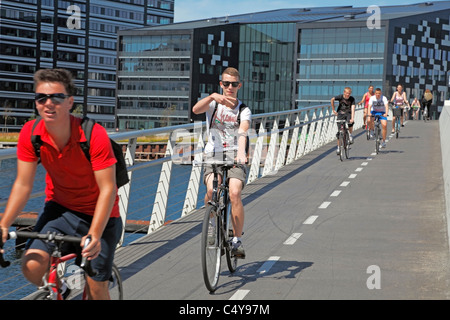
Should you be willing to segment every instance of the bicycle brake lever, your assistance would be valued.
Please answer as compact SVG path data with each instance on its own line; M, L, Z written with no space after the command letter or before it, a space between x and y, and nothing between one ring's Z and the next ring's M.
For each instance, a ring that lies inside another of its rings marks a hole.
M89 260L87 260L87 257L82 257L82 262L81 260L80 266L87 274L89 277L93 277L98 274L97 270L95 270L93 269ZM85 241L84 248L86 248L89 244L91 240L91 236L89 235L86 239Z

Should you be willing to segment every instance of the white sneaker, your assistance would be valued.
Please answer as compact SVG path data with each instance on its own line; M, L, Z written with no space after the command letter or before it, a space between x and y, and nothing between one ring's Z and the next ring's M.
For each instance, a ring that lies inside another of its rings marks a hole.
M353 144L353 138L351 134L349 136L349 143L352 144Z
M338 156L340 153L340 147L337 147L337 151L336 152Z
M384 141L382 141L381 146L381 148L386 148L386 142Z

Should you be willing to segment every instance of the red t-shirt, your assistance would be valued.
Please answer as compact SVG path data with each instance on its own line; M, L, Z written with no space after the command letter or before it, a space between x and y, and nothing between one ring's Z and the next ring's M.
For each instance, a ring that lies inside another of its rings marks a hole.
M92 131L90 146L91 162L87 159L80 146L80 142L85 142L86 138L80 124L82 119L71 116L71 138L64 148L60 153L49 136L44 121L40 121L34 130L34 135L40 135L43 142L40 150L41 156L41 162L47 172L46 177L46 201L54 201L68 209L90 215L94 214L99 193L99 189L95 180L94 171L104 169L116 163L116 159L108 136L105 129L101 125L95 124ZM34 121L30 121L25 124L20 133L17 149L17 158L23 161L33 162L38 160L31 142L31 132ZM119 217L118 198L117 193L114 205L110 217Z

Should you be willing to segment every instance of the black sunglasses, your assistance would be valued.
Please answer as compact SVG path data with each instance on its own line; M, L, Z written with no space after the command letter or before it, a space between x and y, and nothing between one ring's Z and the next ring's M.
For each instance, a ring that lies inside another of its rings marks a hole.
M225 87L228 87L231 83L232 87L239 87L237 86L241 83L239 82L234 82L226 81L222 81L222 85Z
M53 104L61 104L65 99L69 97L69 96L62 93L48 94L39 93L35 93L35 101L39 104L45 104L48 98L49 99L50 98Z

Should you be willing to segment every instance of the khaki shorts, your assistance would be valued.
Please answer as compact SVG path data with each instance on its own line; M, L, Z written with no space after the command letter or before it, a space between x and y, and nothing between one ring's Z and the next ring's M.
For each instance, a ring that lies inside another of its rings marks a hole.
M228 170L228 179L233 178L235 178L243 182L243 189L245 185L247 180L247 173L248 169L246 165L242 165L240 164ZM204 172L203 181L206 186L206 179L209 175L213 173L213 170L212 165L205 164L204 167ZM222 166L218 166L218 172L223 178Z

